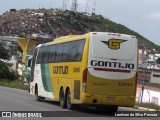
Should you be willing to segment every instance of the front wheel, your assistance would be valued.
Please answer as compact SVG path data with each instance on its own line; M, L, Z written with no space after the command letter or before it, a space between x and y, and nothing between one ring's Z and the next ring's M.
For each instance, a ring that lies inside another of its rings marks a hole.
M71 97L70 90L68 90L67 95L66 99L67 98L66 100L67 104L67 109L72 110L75 108L75 105L71 103Z
M112 113L116 113L118 109L118 106L113 106L111 107L109 112Z

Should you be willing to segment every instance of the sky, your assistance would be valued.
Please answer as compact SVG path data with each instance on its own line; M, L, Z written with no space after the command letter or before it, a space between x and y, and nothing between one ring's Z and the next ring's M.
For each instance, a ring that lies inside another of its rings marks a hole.
M82 12L86 12L86 11L90 13L94 11L92 9L95 5L95 13L99 15L103 15L106 18L108 18L113 21L117 23L119 23L137 32L146 38L158 45L160 45L160 0L78 0L78 11ZM0 0L0 15L1 15L5 12L10 10L10 9L14 8L18 10L28 8L34 9L43 8L49 9L50 8L59 8L61 9L63 5L63 0ZM66 7L69 11L71 8L71 4L72 0L65 0L69 2L68 3Z

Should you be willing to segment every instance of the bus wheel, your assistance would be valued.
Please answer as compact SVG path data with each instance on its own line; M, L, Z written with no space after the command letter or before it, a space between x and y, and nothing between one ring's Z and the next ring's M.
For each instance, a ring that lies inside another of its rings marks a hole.
M68 99L66 99L67 105L67 109L72 110L73 110L75 106L73 106L75 105L71 103L71 97L70 90L68 90L66 98Z
M45 99L46 98L38 96L38 88L36 86L36 91L35 92L36 96L36 100L39 101L41 101Z
M110 108L110 113L116 113L118 109L118 106L114 106Z
M60 100L60 106L63 108L67 107L66 106L66 101L64 93L64 91L65 90L61 89L59 98Z

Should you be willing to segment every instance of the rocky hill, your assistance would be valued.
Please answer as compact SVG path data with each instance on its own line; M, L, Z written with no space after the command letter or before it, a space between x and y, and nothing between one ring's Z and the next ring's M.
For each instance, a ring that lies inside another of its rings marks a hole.
M27 9L17 10L13 9L9 11L11 12L6 12L1 16L0 17L0 36L21 36L25 37L30 36L33 34L43 38L48 38L53 39L57 37L72 34L82 34L86 33L90 31L98 31L113 32L127 34L135 35L138 39L139 41L139 48L152 50L155 49L160 52L160 46L156 45L152 42L148 40L136 32L131 30L123 25L119 24L116 23L100 15L98 15L92 14L92 15L85 13L77 13L70 11L63 11L56 9Z

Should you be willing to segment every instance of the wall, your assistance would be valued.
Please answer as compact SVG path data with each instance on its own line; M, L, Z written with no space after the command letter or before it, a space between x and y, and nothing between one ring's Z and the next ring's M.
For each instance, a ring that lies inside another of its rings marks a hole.
M160 106L160 91L156 91L148 89L144 89L142 102L145 103L153 103ZM138 87L137 90L136 98L136 102L139 102L140 104L141 100L142 92L142 88Z

